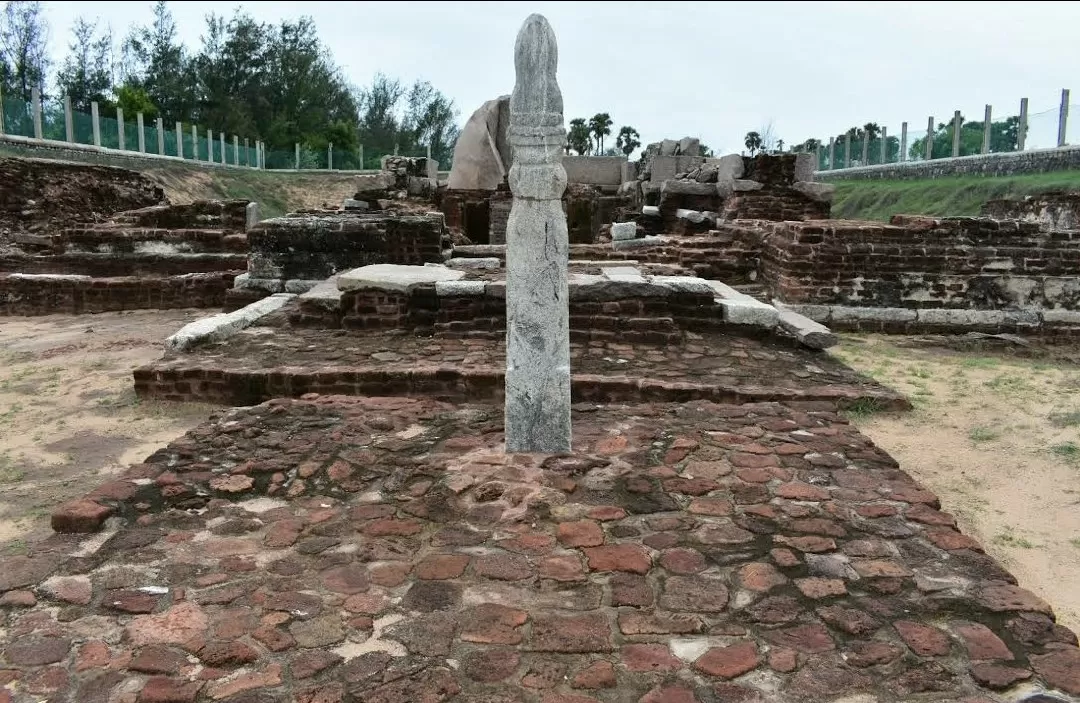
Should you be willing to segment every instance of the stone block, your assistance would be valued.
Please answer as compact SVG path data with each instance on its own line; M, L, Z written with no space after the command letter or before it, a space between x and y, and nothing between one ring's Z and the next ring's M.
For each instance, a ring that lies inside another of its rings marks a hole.
M258 202L252 201L245 206L245 231L251 230L260 220L260 210Z
M694 224L699 224L706 223L715 224L717 216L716 213L705 211L700 211L685 209L677 209L675 215L677 219L682 219Z
M839 338L825 326L789 309L778 309L779 315L778 320L780 327L796 337L802 345L815 349L824 349L837 345Z
M610 280L602 276L597 276L598 280L583 280L572 277L569 282L569 297L571 301L588 302L602 302L622 300L627 298L656 297L667 297L672 292L670 288L652 283L642 278L638 280Z
M484 103L470 116L456 141L451 171L448 180L448 188L454 190L495 190L504 180L510 166L510 161L506 135L509 127L509 94Z
M659 156L673 156L676 154L678 147L678 142L670 139L664 139L659 144Z
M653 283L667 287L676 292L686 293L701 294L705 295L714 293L714 290L705 279L689 276L650 276L649 280Z
M465 272L448 268L444 266L414 266L391 264L376 264L353 269L340 275L338 279L338 287L344 291L365 288L372 288L400 292L408 292L420 285L433 284L439 281L453 281L465 277Z
M921 309L916 312L919 323L961 327L985 325L1000 325L1006 321L1006 311L998 310L944 309Z
M356 194L384 191L393 187L394 183L393 175L386 172L380 172L375 174L369 174L357 175L355 179Z
M469 258L464 257L462 258L452 258L447 261L445 265L450 268L466 270L489 270L500 269L502 265L500 259L496 257L491 257Z
M741 179L744 173L744 165L742 155L735 154L731 154L715 159L708 159L707 162L716 164L718 182Z
M1075 324L1080 325L1080 311L1053 309L1051 310L1045 310L1041 311L1042 320L1046 323L1052 323Z
M698 138L684 137L678 142L678 154L685 156L700 156L701 154L700 140Z
M793 189L818 202L832 203L835 191L835 185L831 184L801 181L798 181L793 184Z
M834 322L862 321L909 322L916 320L917 316L916 310L905 308L880 308L862 307L832 306L830 310L830 320Z
M732 190L735 192L745 192L761 190L763 188L763 184L757 181L742 179L735 179L732 183Z
M613 240L621 241L626 240L635 239L637 235L637 226L636 222L623 222L621 223L613 223L611 227L611 236Z
M621 180L624 184L631 181L636 181L638 173L637 172L637 163L627 160L622 163L621 170Z
M301 294L309 291L313 288L321 283L322 281L310 279L289 279L284 281L284 293Z
M279 293L257 301L233 312L215 315L195 321L186 325L165 340L166 351L179 352L184 351L202 342L217 341L224 339L249 326L262 317L279 309L295 297L292 293Z
M696 181L668 180L663 183L661 190L662 196L671 195L681 195L710 196L716 194L716 188L715 184L707 183L701 183Z
M734 324L741 324L758 326L770 329L776 326L779 321L779 312L772 306L740 292L718 281L707 281L707 285L712 289L716 296L716 301L722 306L724 320Z
M653 236L647 236L647 237L629 240L612 240L612 248L617 251L661 245L666 241L664 238Z
M366 211L370 209L370 204L368 201L352 199L352 198L343 199L342 209L346 211Z
M625 156L564 156L561 161L567 176L567 182L573 184L606 185L618 186L628 179L623 177L624 165L628 162Z
M321 282L302 293L298 297L298 302L305 303L329 310L339 310L341 299L343 293L337 286L337 277L335 276Z
M660 210L658 206L654 206L644 205L641 211L643 216L652 217L660 217Z
M816 154L808 153L798 153L796 156L794 169L795 181L809 182L813 181L814 174L817 169L817 158Z
M670 156L662 155L653 158L650 164L650 181L658 183L675 178L676 174L687 172L696 166L704 162L704 158L697 156Z
M486 293L486 288L488 284L484 281L460 281L442 280L435 283L436 294L440 297L464 296L473 297L483 297Z

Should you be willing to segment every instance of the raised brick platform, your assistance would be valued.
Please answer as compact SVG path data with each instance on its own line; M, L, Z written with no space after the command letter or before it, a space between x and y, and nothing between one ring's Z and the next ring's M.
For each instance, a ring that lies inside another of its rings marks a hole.
M0 274L0 316L8 315L25 316L51 314L76 314L139 309L211 308L224 305L226 292L232 285L235 272L211 272L162 277L122 277L92 278L88 276L68 276Z
M569 456L503 455L500 407L401 398L282 400L223 414L54 516L55 527L93 529L112 512L137 520L116 531L88 538L60 533L23 556L4 557L1 570L5 700L292 702L649 703L923 701L981 703L1019 700L1033 691L1080 697L1080 655L1075 634L1054 623L1052 611L960 531L936 499L825 404L578 406L574 414L574 451Z

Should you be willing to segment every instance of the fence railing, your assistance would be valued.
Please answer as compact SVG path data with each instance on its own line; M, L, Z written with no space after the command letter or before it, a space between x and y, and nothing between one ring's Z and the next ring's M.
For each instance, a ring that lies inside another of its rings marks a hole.
M1001 117L995 115L991 105L986 105L981 120L966 118L957 109L948 122L937 122L934 116L928 117L925 130L909 130L908 122L902 122L898 130L873 123L876 128L855 127L838 136L795 147L800 151L816 152L819 171L984 154L1015 152L1030 149L1052 148L1080 143L1080 105L1069 105L1070 91L1064 88L1059 106L1029 114L1027 98L1021 99L1018 112ZM1070 111L1074 117L1070 123Z
M40 140L59 146L72 145L130 152L136 156L181 158L192 163L237 168L288 170L352 170L379 169L381 157L390 154L382 150L371 150L366 155L362 145L356 151L335 149L332 143L324 150L296 144L292 150L269 150L264 142L180 122L167 126L161 118L148 119L141 113L126 116L121 108L115 108L115 117L105 115L97 102L91 102L89 113L74 110L68 97L54 103L43 104L39 89L33 88L30 101L0 94L0 136L13 136ZM401 152L406 156L430 156L430 147L423 153Z

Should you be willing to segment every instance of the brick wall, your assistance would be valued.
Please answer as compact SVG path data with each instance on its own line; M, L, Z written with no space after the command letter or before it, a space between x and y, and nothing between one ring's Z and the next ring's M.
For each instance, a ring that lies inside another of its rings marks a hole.
M1069 230L1080 229L1080 192L1048 192L1019 199L993 199L984 204L982 208L982 214L997 219L1015 219L1038 223L1041 228L1049 230Z
M772 186L758 191L735 192L724 202L723 215L725 219L754 219L776 221L799 220L816 220L830 218L831 204L813 200L802 193L788 187Z
M77 274L97 277L168 276L202 272L227 271L235 276L243 272L247 265L247 257L245 253L226 254L131 254L120 256L110 253L92 253L79 252L54 255L34 255L20 254L0 255L0 272L9 272L33 274Z
M135 227L166 229L174 230L183 229L221 229L231 232L244 232L246 228L248 200L200 200L189 204L169 205L160 205L133 210L125 212L115 218L118 223Z
M137 278L133 277L94 279L27 278L0 275L0 315L22 316L52 314L75 314L138 309L161 309L207 307L219 307L224 303L227 290L232 286L233 273L201 273L167 278Z
M253 278L321 280L342 271L371 264L388 263L415 265L442 261L443 216L439 214L411 215L385 215L335 214L331 215L299 215L263 220L248 233L249 255L249 272Z
M0 243L5 230L16 232L42 231L79 222L102 221L114 213L161 203L164 199L164 189L150 178L134 171L118 168L42 159L0 158Z
M984 310L1038 308L1080 309L1080 247L1080 232L1042 232L1037 224L981 218L935 218L896 216L889 225L850 221L788 222L767 224L763 260L763 277L774 296L788 303L904 308L950 308Z

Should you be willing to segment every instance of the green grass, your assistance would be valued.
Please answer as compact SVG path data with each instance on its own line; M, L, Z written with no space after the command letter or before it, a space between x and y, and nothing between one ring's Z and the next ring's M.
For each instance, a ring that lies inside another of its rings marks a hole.
M995 439L999 436L998 432L990 428L982 427L974 427L969 433L969 438L974 442L978 442L991 441Z
M885 409L882 403L878 400L874 398L859 398L854 401L843 410L844 415L850 420L855 421L865 419L877 413L881 412Z
M1019 537L1007 532L995 536L992 542L1005 546L1009 546L1027 549L1035 548L1035 545L1027 539L1023 537Z
M1076 537L1078 538L1073 538L1069 540L1069 543L1073 546L1077 548L1080 548L1080 537Z
M1069 412L1054 413L1049 416L1050 423L1057 427L1074 427L1080 424L1080 411L1073 411Z
M1056 455L1072 460L1080 459L1080 445L1070 441L1050 446L1050 451Z
M977 216L983 203L994 198L1022 196L1052 189L1080 189L1080 171L1061 171L1041 174L1028 174L1005 177L985 177L971 176L930 179L883 181L837 181L832 213L833 218L887 221L893 214L904 214L942 216ZM828 182L827 175L818 173L817 179Z

